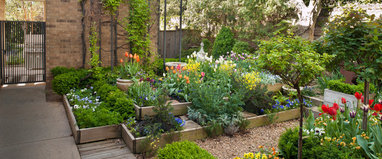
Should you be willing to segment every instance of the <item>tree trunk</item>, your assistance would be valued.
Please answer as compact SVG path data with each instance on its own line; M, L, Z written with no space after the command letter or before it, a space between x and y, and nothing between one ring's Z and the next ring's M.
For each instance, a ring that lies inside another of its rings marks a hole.
M364 105L367 106L368 106L369 96L369 83L366 79L365 81L364 88ZM367 129L367 124L368 120L367 122L368 113L364 111L363 115L362 128L365 132Z
M298 26L297 35L303 36L302 37L310 40L314 40L314 35L315 25L322 8L321 5L321 0L310 0L309 4L310 5L306 6L303 0L291 0L291 4L295 5L296 12L298 16L298 20L296 21L294 25Z
M303 124L303 107L304 109L303 102L303 98L301 94L301 91L299 86L298 86L293 87L297 90L298 98L300 102L299 101L300 107L300 115L299 128L299 132L298 149L298 159L302 159L302 140Z

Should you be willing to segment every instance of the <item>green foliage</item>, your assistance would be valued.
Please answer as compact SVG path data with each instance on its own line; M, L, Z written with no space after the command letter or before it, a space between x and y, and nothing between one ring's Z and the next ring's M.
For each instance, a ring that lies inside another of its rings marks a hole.
M124 0L102 0L102 2L104 9L106 9L109 13L110 14L114 15L115 13L118 9L120 5L120 3Z
M161 159L212 159L216 158L214 157L207 151L201 148L196 144L192 142L188 141L182 141L180 142L174 142L171 144L165 145L167 146L163 148L158 151L158 158Z
M328 88L328 82L332 80L344 80L344 77L339 71L335 71L333 72L329 75L321 75L321 76L317 78L318 87L317 88L323 93L326 88Z
M244 99L245 105L243 105L244 110L245 110L249 112L254 113L259 115L264 114L264 110L270 109L271 107L274 102L271 97L272 97L272 92L268 92L268 91L266 86L258 85L255 88L255 89L249 91L244 95Z
M90 89L84 88L85 89L76 90L72 89L68 94L66 94L70 104L73 112L76 118L77 123L80 128L85 128L117 124L121 123L123 119L121 115L117 112L112 112L107 108L101 106L101 102L99 101L99 97L96 96L96 92L94 92L92 86Z
M210 51L211 53L212 46L211 41L207 39L202 39L202 43L204 44L204 48L203 46L205 52L209 53ZM200 51L200 48L199 49Z
M112 112L105 108L99 107L101 108L96 109L96 111L92 111L91 109L80 109L76 110L74 114L75 114L78 126L81 128L87 128L101 126L117 124L121 123L123 120L121 116L116 112Z
M70 68L59 66L56 67L54 67L51 71L51 72L53 76L54 77L59 75L62 74L70 72L73 72L77 70L74 68Z
M155 105L154 109L153 110L156 114L152 117L147 116L141 121L137 122L133 121L131 122L127 125L130 130L132 130L133 134L137 137L146 136L149 138L153 137L156 138L161 136L161 134L170 132L171 133L175 131L178 131L182 129L182 127L185 123L186 122L181 119L176 117L170 112L174 109L173 108L170 103L166 103L166 100L167 101L165 96L162 95L158 97L158 105Z
M219 33L216 37L212 50L212 55L214 58L218 58L223 55L226 55L226 53L232 51L232 49L235 43L234 35L228 27L223 27L219 32Z
M132 54L137 54L141 56L142 57L148 57L150 41L150 36L148 33L148 25L150 21L150 8L147 0L130 0L129 3L130 8L131 8L129 12L130 14L128 18L129 19L125 19L126 26L125 29L128 33L128 37L127 38L128 40L131 45Z
M282 78L283 82L293 88L306 85L310 83L312 79L321 74L325 69L325 64L330 60L330 56L326 54L322 55L315 52L312 46L309 41L305 41L300 37L294 37L290 36L286 37L282 36L278 36L270 39L269 41L262 41L258 52L259 54L259 67L265 69L269 70L273 74L278 75Z
M356 92L363 92L364 90L364 83L360 83L357 85L348 84L346 83L342 80L331 80L329 81L328 82L328 88L332 90L344 93L353 95ZM370 84L370 91L373 92L375 91L375 86L372 84Z
M106 98L106 99L102 105L108 108L112 111L117 112L124 118L122 119L127 119L130 117L134 117L135 115L135 111L132 99L128 99L125 93L117 89L117 90L110 92L109 92L107 97Z
M85 70L76 70L78 71L70 72L58 75L52 80L52 87L55 92L61 95L68 93L70 90L71 89L75 88L79 88L79 87L81 83L81 79L83 79L89 73Z
M378 80L382 80L382 58L382 51L380 46L382 45L382 19L375 19L374 15L370 16L366 14L366 11L352 7L344 7L344 13L338 16L332 21L328 25L326 29L326 34L324 38L324 46L328 48L328 53L336 56L333 62L333 65L343 62L346 69L355 72L364 79L372 82Z
M298 140L299 137L298 132L300 130L296 129L287 129L280 137L278 145L280 152L286 159L297 158L297 154Z
M135 111L132 99L127 98L127 95L115 86L109 84L104 81L98 81L93 84L94 88L100 97L100 99L104 102L102 102L101 106L107 108L112 111L117 112L121 115L123 119L126 119L130 117L134 117L135 115Z
M127 90L128 97L133 99L135 104L136 104L141 107L146 106L153 106L158 105L158 98L163 92L161 88L154 88L152 87L150 82L144 82L146 81L143 82L135 83L131 86L130 86L128 92Z
M101 63L99 59L99 54L96 52L99 50L99 46L97 44L98 38L98 34L96 30L95 25L93 24L90 29L91 29L91 34L89 37L89 43L90 45L89 50L92 56L91 57L90 61L91 69L89 70L92 74L92 78L93 77L97 80L103 80L104 78L104 74L102 73L102 69L100 66Z
M237 41L234 45L232 49L233 52L241 54L244 53L249 53L249 46L248 42L242 41Z
M7 60L6 63L8 65L17 65L24 64L24 59L22 55L10 55Z

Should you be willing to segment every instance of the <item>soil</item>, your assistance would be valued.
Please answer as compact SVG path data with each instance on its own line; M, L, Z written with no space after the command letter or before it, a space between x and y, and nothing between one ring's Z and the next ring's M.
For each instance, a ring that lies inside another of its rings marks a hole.
M214 156L220 159L232 159L236 157L242 157L245 153L258 151L258 146L264 146L264 148L269 149L273 147L277 148L280 135L288 128L293 128L298 126L298 120L291 120L285 122L277 123L257 128L249 129L245 132L239 133L231 137L229 136L220 136L216 138L209 138L201 140L197 140L196 142L200 147L205 149L211 153Z

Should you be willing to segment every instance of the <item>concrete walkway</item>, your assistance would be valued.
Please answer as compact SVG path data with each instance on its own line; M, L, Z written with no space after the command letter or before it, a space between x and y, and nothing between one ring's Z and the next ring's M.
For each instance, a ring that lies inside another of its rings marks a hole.
M72 136L66 115L62 103L56 102L45 102L45 86L35 86L31 87L18 87L0 88L0 158L3 159L81 159L76 145Z

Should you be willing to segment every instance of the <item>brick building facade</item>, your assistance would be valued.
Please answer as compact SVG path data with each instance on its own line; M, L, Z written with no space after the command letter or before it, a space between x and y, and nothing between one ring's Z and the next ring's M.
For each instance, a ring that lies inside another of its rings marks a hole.
M73 67L78 68L83 67L83 51L82 32L84 31L86 45L85 46L86 51L85 60L85 67L88 68L90 58L88 38L89 34L90 24L95 23L98 32L98 25L101 18L101 60L103 66L111 66L110 37L110 16L104 13L98 0L87 0L85 7L85 16L83 16L83 11L78 0L48 0L46 3L46 71L46 83L47 100L55 100L56 97L51 88L51 81L53 77L50 72L51 69L57 66ZM127 17L129 13L127 4L122 4L117 15L119 23L117 29L118 36L117 37L117 58L122 57L124 52L130 49L125 37L126 31L122 28L123 24L123 19ZM151 10L151 19L152 21L149 32L151 41L150 52L157 53L158 29L159 25L158 21L157 6L157 1L151 0L150 6ZM84 17L85 30L83 30L82 23L82 18Z

